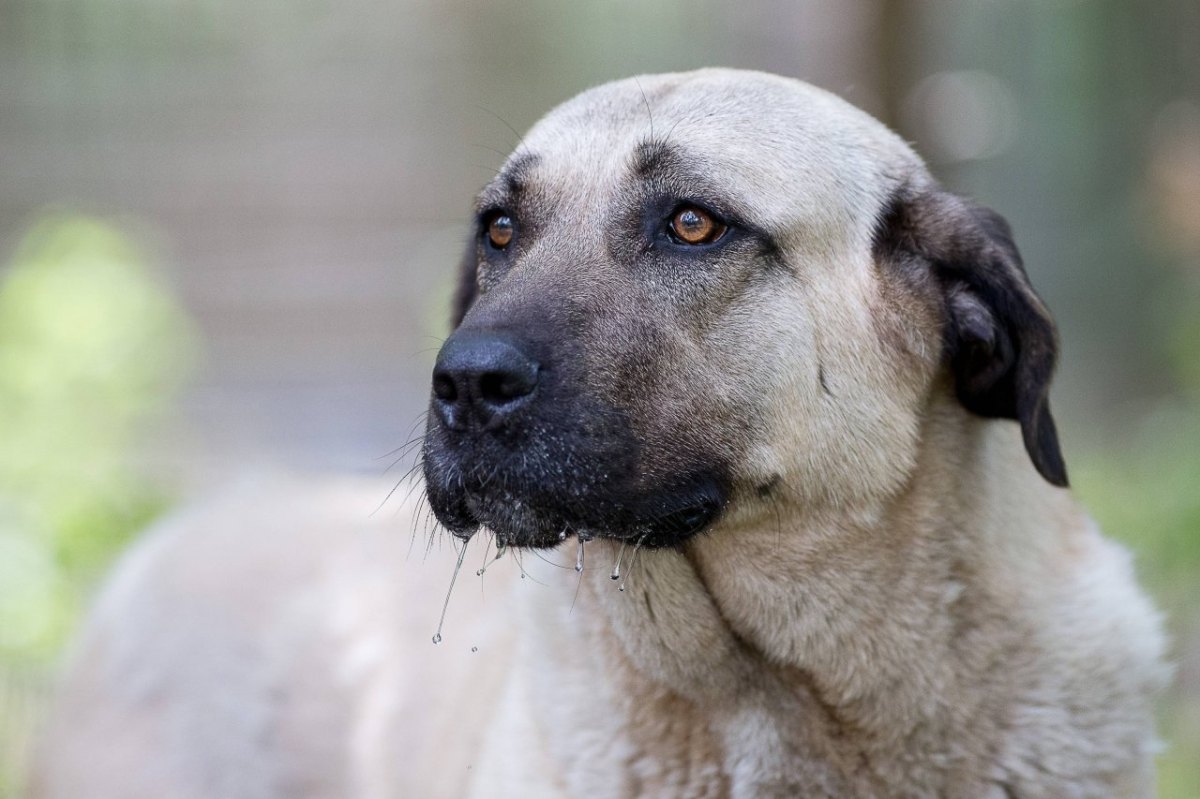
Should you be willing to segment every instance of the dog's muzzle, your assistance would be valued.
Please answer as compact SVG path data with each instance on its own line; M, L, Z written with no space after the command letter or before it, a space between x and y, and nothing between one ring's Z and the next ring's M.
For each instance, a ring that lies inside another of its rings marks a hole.
M728 484L722 469L702 459L686 460L669 443L647 442L619 404L602 396L603 385L588 381L589 369L573 341L558 334L556 325L541 333L525 328L465 327L454 332L440 350L433 373L431 404L423 452L426 492L438 521L458 537L469 538L482 525L513 546L554 547L567 535L630 540L650 547L675 545L710 525L725 508ZM650 454L671 465L667 468L649 466L641 459Z

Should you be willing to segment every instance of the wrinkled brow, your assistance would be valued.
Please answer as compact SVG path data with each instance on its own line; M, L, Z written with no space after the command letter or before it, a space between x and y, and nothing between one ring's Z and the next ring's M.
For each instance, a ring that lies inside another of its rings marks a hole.
M745 203L740 203L729 185L721 185L714 177L713 162L701 154L679 146L655 139L645 139L635 147L628 164L628 169L635 180L641 183L653 185L664 191L677 195L680 199L707 200L717 210L726 211L745 210Z
M687 171L684 166L688 160L686 154L676 147L663 141L655 139L645 139L636 146L631 161L632 172L640 178L649 179L660 177L687 177Z
M755 213L752 205L730 187L722 184L714 176L713 163L700 154L659 139L648 138L640 142L635 148L629 163L629 170L637 181L655 186L659 190L673 195L681 200L697 202L724 216L727 221L755 235L762 245L764 252L774 257L779 254L778 233Z
M500 206L514 206L518 204L521 196L526 190L531 180L532 172L541 159L535 153L523 153L512 158L495 178L481 192L477 201L477 208L482 209Z

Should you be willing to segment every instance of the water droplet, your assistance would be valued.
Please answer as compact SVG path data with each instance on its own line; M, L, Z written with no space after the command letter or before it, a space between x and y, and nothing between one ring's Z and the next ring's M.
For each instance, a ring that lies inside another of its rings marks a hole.
M463 542L463 544L457 559L439 621L437 630L433 638L433 643L436 644L442 640L441 632L443 627L448 606L455 582L464 560L467 548L467 542Z
M471 649L472 652L476 652L478 651L478 647L474 646Z
M625 585L622 583L618 588L618 589L620 592L624 592L625 590Z
M526 575L523 571L520 575L521 580L526 578Z
M481 576L484 574L484 570L485 569L481 568L475 571L477 576Z
M565 528L564 530L560 532L558 537L560 541L564 541L567 537L567 532Z
M577 557L577 561L575 567L575 572L582 572L584 565L584 538L579 538Z

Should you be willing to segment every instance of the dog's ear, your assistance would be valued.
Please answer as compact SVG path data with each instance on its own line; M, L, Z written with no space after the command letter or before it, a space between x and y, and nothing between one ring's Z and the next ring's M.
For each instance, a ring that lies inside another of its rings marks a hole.
M1050 314L1030 284L1007 222L997 214L937 188L901 191L886 210L876 231L876 256L897 261L900 268L931 268L944 306L944 354L955 379L957 398L968 410L981 416L1016 419L1021 425L1025 447L1039 473L1055 486L1067 486L1066 470L1048 400L1049 386L1057 355L1057 332Z
M452 302L451 313L451 330L457 329L476 298L477 292L477 273L479 256L478 243L476 236L471 236L468 240L458 270L458 281Z

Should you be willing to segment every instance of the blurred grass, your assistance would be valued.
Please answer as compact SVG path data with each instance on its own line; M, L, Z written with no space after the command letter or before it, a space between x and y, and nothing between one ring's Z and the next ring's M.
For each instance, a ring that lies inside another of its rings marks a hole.
M1174 368L1175 392L1132 414L1127 428L1114 434L1099 450L1081 459L1072 472L1074 488L1106 533L1124 542L1135 554L1140 578L1164 612L1171 639L1171 655L1179 667L1174 682L1160 704L1160 734L1166 747L1159 759L1159 796L1163 799L1195 799L1200 796L1200 608L1196 601L1200 593L1200 313L1200 275L1184 275L1184 280L1173 284L1161 321L1167 360Z
M147 257L121 229L96 219L56 211L37 219L0 275L0 501L0 796L19 795L30 733L47 690L51 666L80 613L89 589L117 550L168 505L168 498L138 464L136 454L140 436L169 410L172 396L191 369L196 338L189 320Z
M1193 799L1200 796L1200 677L1197 653L1200 648L1200 609L1196 604L1200 570L1200 403L1176 398L1154 407L1136 426L1103 452L1088 458L1073 473L1074 489L1108 534L1124 542L1136 554L1139 576L1165 614L1172 641L1172 655L1180 665L1175 681L1160 704L1160 734L1166 746L1159 758L1159 796L1165 799Z

